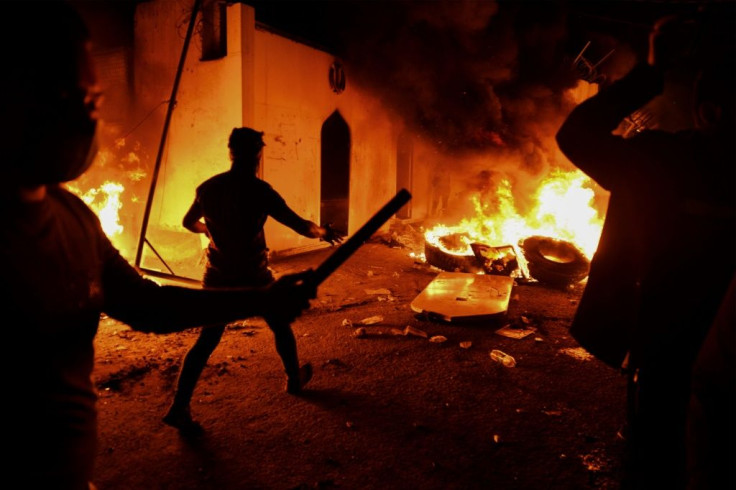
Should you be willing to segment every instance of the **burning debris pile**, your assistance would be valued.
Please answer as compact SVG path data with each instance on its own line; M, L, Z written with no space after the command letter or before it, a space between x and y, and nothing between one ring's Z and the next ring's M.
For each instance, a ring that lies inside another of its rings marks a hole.
M557 171L541 183L532 201L529 212L519 212L509 181L503 178L496 187L485 193L476 193L470 197L476 215L461 220L457 225L448 226L440 223L424 233L424 260L441 270L511 276L519 279L534 280L558 286L566 286L580 281L587 276L590 259L596 248L602 225L602 218L594 206L594 194L591 181L582 173Z
M573 243L549 237L535 235L522 240L516 245L492 246L475 242L470 244L474 255L460 255L446 252L445 249L425 241L425 258L428 264L446 271L508 276L521 280L533 280L559 287L565 287L583 280L588 274L590 261ZM444 244L458 239L458 234L440 238L440 242Z

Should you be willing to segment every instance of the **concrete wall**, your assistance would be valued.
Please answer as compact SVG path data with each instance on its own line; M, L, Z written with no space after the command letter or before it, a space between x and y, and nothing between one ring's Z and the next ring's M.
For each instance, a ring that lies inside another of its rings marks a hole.
M200 276L202 239L181 227L182 218L193 200L197 185L209 177L229 168L227 139L232 128L242 125L243 86L242 81L241 33L242 7L239 3L228 7L227 41L228 55L219 60L201 61L201 42L198 35L192 36L176 97L177 104L172 114L154 196L147 236L159 253L174 270L176 274L196 277ZM187 28L191 3L180 1L155 1L140 3L136 12L136 92L139 107L153 107L170 98ZM165 103L155 114L155 140L149 139L150 153L155 158L161 138L167 107ZM142 266L165 270L157 259L147 249Z
M264 30L257 30L255 38L255 123L257 128L264 131L267 145L264 154L263 176L299 215L319 223L320 211L321 130L323 122L335 111L339 111L350 128L351 141L349 221L349 233L354 232L386 201L395 194L395 132L388 117L378 103L357 91L351 86L348 72L346 90L338 95L330 89L328 78L329 67L335 60L332 55ZM307 248L315 244L315 240L302 237L270 219L266 226L268 245L274 251Z

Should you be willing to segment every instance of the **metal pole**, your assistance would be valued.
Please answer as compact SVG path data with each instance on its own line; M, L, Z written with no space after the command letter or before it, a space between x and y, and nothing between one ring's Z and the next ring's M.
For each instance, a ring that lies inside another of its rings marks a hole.
M168 131L173 111L176 104L176 97L190 42L201 3L201 0L194 0L194 4L179 62L172 90L159 147L157 156L154 168L143 220L135 261L135 266L140 267L143 249L146 238L147 229L156 185L166 141Z

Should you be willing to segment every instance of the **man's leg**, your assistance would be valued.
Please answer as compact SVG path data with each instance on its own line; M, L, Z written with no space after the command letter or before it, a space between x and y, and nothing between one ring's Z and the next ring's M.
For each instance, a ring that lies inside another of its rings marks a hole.
M663 365L640 370L636 385L633 390L635 398L631 423L631 438L627 442L629 446L629 462L625 489L648 490L654 488L665 488L673 490L682 490L685 486L685 415L687 390L684 389L687 376L675 362L662 362Z
M276 349L283 363L287 379L287 392L291 394L298 394L311 378L313 373L311 364L308 363L300 368L298 358L296 341L292 330L289 324L266 318L268 324L274 335L274 340Z
M225 329L225 325L203 327L197 340L185 356L177 381L177 386L172 404L167 414L164 418L165 423L185 430L190 428L195 429L195 423L191 418L189 405L197 382L211 354L217 346Z

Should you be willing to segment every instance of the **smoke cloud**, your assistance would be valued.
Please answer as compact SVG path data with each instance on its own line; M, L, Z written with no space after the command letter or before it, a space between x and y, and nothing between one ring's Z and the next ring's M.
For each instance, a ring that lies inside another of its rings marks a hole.
M344 55L348 72L353 82L380 96L386 105L400 114L406 124L445 152L458 153L504 149L517 149L523 157L524 165L532 169L541 166L540 148L544 148L561 117L571 107L565 91L575 86L578 80L565 51L567 36L565 7L554 3L466 1L390 2L390 10L385 3L366 2L357 6L365 10L359 17L365 21L346 32L344 38Z

